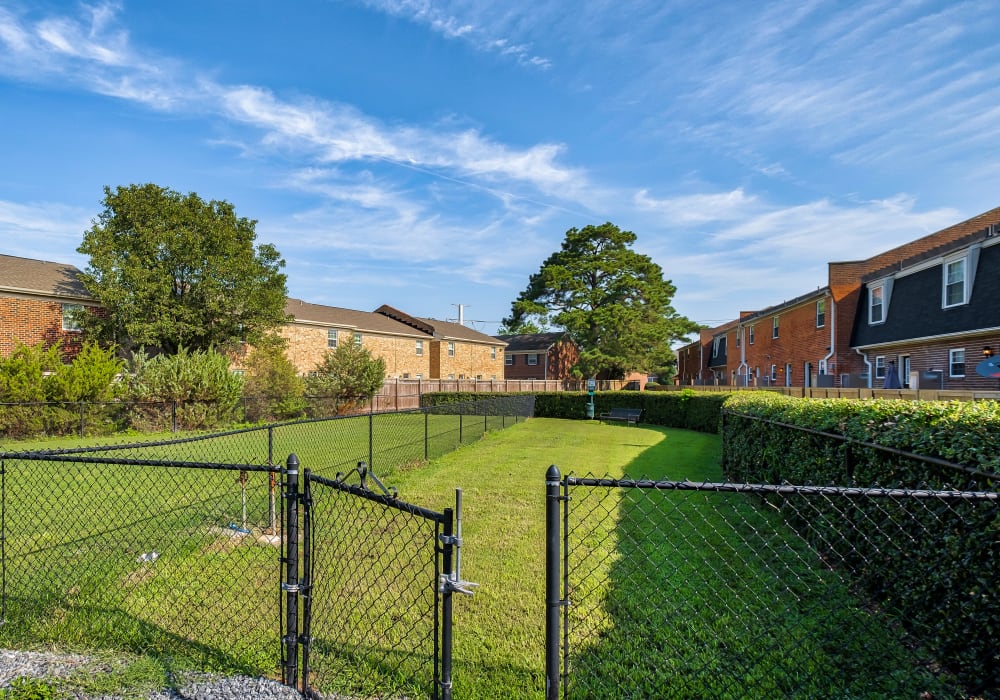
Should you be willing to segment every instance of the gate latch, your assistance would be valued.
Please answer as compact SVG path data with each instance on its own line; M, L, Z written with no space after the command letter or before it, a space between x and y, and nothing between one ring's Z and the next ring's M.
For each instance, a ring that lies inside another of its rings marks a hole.
M472 588L477 588L480 584L472 582L454 579L446 574L441 574L439 581L438 593L450 593L457 592L465 595L472 596L475 592Z

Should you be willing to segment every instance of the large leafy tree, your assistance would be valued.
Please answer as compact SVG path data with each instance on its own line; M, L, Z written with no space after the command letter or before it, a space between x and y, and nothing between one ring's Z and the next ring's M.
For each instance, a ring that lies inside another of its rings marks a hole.
M348 413L369 402L382 386L385 380L386 364L384 359L375 357L366 349L354 343L342 343L334 350L328 350L317 367L306 379L306 391L315 399L314 406L320 412L326 412L332 409L337 413Z
M226 348L242 340L252 343L285 321L286 277L280 271L284 263L275 247L269 244L255 245L255 221L237 216L232 205L222 200L206 202L193 192L186 195L152 184L104 189L104 210L85 234L78 251L91 257L82 279L90 293L101 303L102 313L86 315L84 329L105 344L115 344L127 351L143 348L173 354L183 347L191 351Z
M677 314L671 304L676 288L663 275L662 269L648 257L631 250L637 235L609 223L568 230L561 247L543 263L538 273L531 276L527 287L512 304L512 314L502 322L506 328L517 328L533 321L542 326L552 324L565 329L582 351L575 371L582 376L603 376L618 378L631 371L654 372L670 365L675 357L670 345L698 328L693 322Z

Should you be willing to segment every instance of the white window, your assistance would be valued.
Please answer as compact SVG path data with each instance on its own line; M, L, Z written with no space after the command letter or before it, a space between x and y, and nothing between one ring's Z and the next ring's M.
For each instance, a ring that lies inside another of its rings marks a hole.
M78 321L77 314L83 311L83 305L79 304L72 304L64 303L62 306L62 330L67 331L77 331L81 330Z
M772 338L779 338L779 316L773 317Z
M496 360L497 358L497 348L495 347L491 347L491 360Z
M884 322L884 308L883 301L884 287L881 285L869 287L869 324L876 324Z
M362 334L360 333L354 333L353 337L353 341L355 345L360 347L362 344Z
M737 329L735 337L735 347L737 348L741 347L742 329Z
M777 379L777 365L773 363L770 367L770 377L771 381L776 381Z
M414 342L416 343L415 347L416 355L422 357L424 348L423 344L423 340L419 339Z
M874 377L877 379L884 379L886 371L886 360L885 356L876 356L874 366Z
M946 308L967 303L966 294L966 258L963 258L944 263L944 270L943 307Z
M816 302L816 327L821 328L825 326L825 299L821 299Z
M504 364L507 366L512 366L514 363L514 356L510 354L506 354L504 360Z
M335 329L329 329L328 332L327 343L329 348L338 348L338 331Z
M716 336L713 340L713 344L712 355L713 358L718 357L719 347L721 338Z
M538 363L538 354L529 354L525 357L527 357L527 365L532 366L536 366Z
M824 359L820 359L817 364L818 374L826 375L827 371L827 361Z
M949 350L949 377L965 377L965 351L963 347L959 349L953 349Z
M454 357L455 355L455 343L453 342L448 342L447 347L447 353L449 357Z
M748 344L753 346L755 338L755 325L749 325L749 333Z

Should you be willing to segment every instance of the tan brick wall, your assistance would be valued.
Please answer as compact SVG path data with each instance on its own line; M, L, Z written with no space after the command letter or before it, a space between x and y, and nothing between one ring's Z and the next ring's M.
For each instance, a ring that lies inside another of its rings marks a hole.
M82 338L80 332L62 331L62 302L44 300L4 296L0 300L0 355L7 357L19 343L31 346L41 344L48 348L61 341L64 358L71 358L79 349Z
M415 379L418 374L425 378L430 378L430 340L424 339L423 357L416 355L416 338L401 336L389 336L362 332L362 346L375 357L381 358L386 362L386 378L402 377L406 374ZM304 374L314 370L328 350L328 327L293 323L282 328L281 335L288 340L287 356L299 373ZM348 329L338 329L338 343L353 342L355 331Z
M439 374L431 377L438 379L480 378L486 380L494 379L499 380L504 378L503 351L501 347L460 341L431 341L431 347L439 369ZM449 342L454 342L454 356L449 356Z

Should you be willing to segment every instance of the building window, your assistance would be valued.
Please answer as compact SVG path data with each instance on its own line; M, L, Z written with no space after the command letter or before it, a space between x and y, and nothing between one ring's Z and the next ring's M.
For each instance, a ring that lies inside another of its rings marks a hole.
M360 347L362 344L362 334L360 333L354 333L353 337L353 341L356 346Z
M714 358L718 357L719 348L720 342L720 338L716 336L713 340L712 357Z
M777 380L777 365L773 363L770 367L770 378L772 382Z
M455 355L455 343L453 342L449 342L448 345L448 356L450 357L454 357Z
M419 339L415 341L415 350L417 356L423 356L423 340Z
M80 326L76 315L83 311L83 305L79 304L72 304L64 303L62 306L62 331L81 331Z
M328 348L338 348L338 331L335 329L328 329L327 340Z
M506 354L504 359L504 363L506 366L510 366L514 365L514 356L510 354Z
M772 334L772 338L779 338L779 316L773 317Z
M821 328L825 326L825 299L821 299L816 302L816 327Z
M885 378L886 368L886 363L885 356L875 356L874 373L874 378L880 380Z
M949 350L949 377L965 377L965 352L964 347L960 349L953 349Z
M538 354L529 354L525 357L527 357L527 365L532 366L536 366L538 363Z
M497 358L497 348L495 347L491 347L491 360L496 360Z
M755 325L749 325L749 331L748 344L753 346L755 338Z
M735 347L737 348L741 347L742 329L737 329L735 337Z
M943 307L946 308L959 305L966 303L966 296L965 292L966 286L966 258L960 259L945 263L944 268L944 300Z
M882 285L869 288L869 324L875 324L882 323L884 319L883 295L884 289Z

